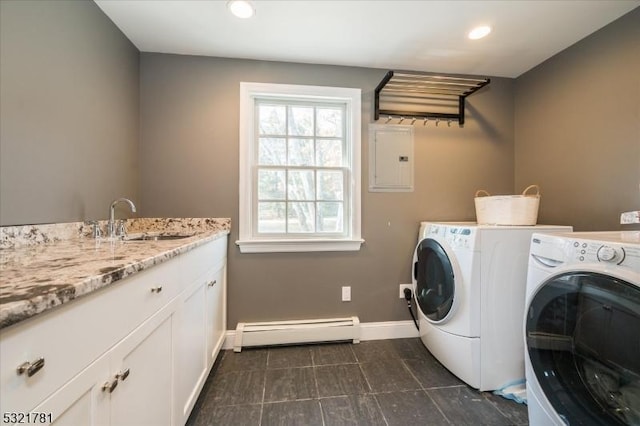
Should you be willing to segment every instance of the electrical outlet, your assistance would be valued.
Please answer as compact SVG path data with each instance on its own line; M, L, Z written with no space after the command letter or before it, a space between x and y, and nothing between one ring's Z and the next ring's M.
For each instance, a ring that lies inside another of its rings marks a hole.
M407 288L413 291L413 285L411 284L400 284L399 287L399 296L402 300L403 299L405 298L404 293L404 289Z
M640 223L640 211L629 211L631 212L626 212L621 214L620 224L635 224Z
M342 301L345 302L351 301L351 287L349 286L343 286L342 289Z

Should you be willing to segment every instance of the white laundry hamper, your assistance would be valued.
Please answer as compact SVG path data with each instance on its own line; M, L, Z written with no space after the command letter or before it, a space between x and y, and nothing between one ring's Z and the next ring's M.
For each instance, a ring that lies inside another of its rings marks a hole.
M536 225L538 213L540 196L540 190L539 186L534 184L529 186L523 191L521 195L504 195L492 196L485 190L477 190L475 196L475 205L477 220L477 224L498 225L510 226L519 225ZM535 193L528 193L535 189Z

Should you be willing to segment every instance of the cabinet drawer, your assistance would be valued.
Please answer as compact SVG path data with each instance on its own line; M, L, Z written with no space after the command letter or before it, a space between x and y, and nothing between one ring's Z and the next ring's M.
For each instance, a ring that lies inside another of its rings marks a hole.
M108 317L114 302L99 306L92 300L94 296L88 297L25 321L2 331L0 346L0 392L2 396L0 403L2 412L25 412L31 410L41 401L65 383L105 351L109 340L113 334L108 326ZM16 370L22 363L33 361L40 358L44 359L44 366L29 378L27 374L18 375ZM105 335L100 332L100 328L107 329ZM106 317L95 320L100 314Z

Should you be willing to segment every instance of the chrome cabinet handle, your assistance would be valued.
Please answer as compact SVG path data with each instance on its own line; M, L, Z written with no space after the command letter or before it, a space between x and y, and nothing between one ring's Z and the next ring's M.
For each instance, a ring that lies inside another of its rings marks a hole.
M116 379L118 379L122 381L126 380L130 373L130 369L128 367L127 369L116 375Z
M105 382L102 387L102 392L107 391L110 393L112 393L114 391L118 384L118 380L117 378L113 380Z
M17 374L20 375L24 374L26 371L27 377L31 377L44 367L45 363L45 358L41 357L32 362L25 362L17 368Z
M215 280L211 281L209 284L208 282L208 287L213 287L217 282L217 280Z
M162 286L157 286L159 287L152 287L151 290L152 293L160 293L162 290Z

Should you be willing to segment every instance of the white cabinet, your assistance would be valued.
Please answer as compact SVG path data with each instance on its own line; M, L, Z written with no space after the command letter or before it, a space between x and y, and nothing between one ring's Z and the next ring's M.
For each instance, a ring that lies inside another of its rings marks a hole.
M205 319L205 285L201 282L197 282L184 293L180 301L181 309L178 324L176 355L176 424L183 424L187 419L200 390L200 382L206 378L207 369L205 351L205 332L206 328Z
M84 298L5 329L0 334L0 408L2 412L31 412L50 413L54 425L128 426L161 425L184 425L222 344L226 316L225 283L227 237L225 236L126 279ZM44 366L30 377L16 374L16 368L26 361L33 361L44 357Z
M222 265L222 267L216 270L212 278L206 282L206 302L205 306L206 312L206 323L207 327L206 336L206 346L207 362L209 366L212 366L224 342L226 327L226 265Z
M222 255L226 256L226 246L220 245L217 250L217 255L213 257L219 261L186 290L181 294L177 329L176 365L175 370L180 372L176 376L176 416L174 420L174 424L184 424L188 418L223 343L226 330L226 262Z
M109 398L109 392L102 389L105 382L109 377L109 356L105 354L85 369L32 411L38 413L51 414L52 424L58 426L75 426L79 425L94 426L106 426L110 425Z
M171 424L172 390L172 323L175 313L175 306L169 306L154 316L117 345L111 352L111 366L112 380L118 380L119 384L110 395L110 417L112 426L154 426Z
M203 263L200 251L211 252L204 246L115 283L108 287L12 326L0 330L0 408L2 412L27 412L64 385L177 296L184 287L179 270L197 261ZM33 362L42 357L44 365L30 377L26 374L16 375L17 367L27 362Z
M51 413L52 424L58 426L97 425L139 426L169 425L171 420L171 362L172 358L171 331L175 307L170 305L164 308L126 337L112 349L99 358L32 411L42 413Z

